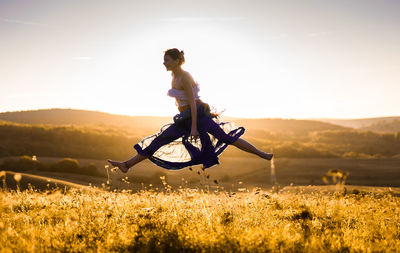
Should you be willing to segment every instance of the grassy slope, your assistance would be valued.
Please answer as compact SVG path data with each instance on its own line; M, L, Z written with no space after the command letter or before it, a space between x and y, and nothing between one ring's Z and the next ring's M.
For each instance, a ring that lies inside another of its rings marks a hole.
M29 173L20 173L9 171L5 171L5 176L2 176L2 189L10 189L14 190L19 189L23 191L31 188L36 190L43 191L55 189L59 188L60 189L66 190L74 188L79 189L85 191L93 191L93 188L87 187L87 181L81 180L77 183L75 179L70 181L63 175L64 180L58 179L54 177L50 176L41 175L41 176ZM21 178L19 181L16 181L15 176L20 174ZM91 179L86 179L91 181L97 179L92 177ZM102 180L103 179L98 178L97 180ZM76 182L70 182L74 180Z
M302 190L298 191L294 189L278 194L256 190L249 192L232 193L221 191L211 194L189 189L173 192L159 193L151 191L145 191L135 194L120 192L100 192L84 193L80 191L70 191L64 194L58 191L50 191L47 195L30 191L20 192L0 191L0 251L27 252L59 251L76 252L86 251L95 252L396 252L400 247L400 233L398 227L400 223L400 200L389 192L382 192L378 194L360 194L324 193L316 192L309 194Z
M150 183L154 187L163 187L159 176L166 176L168 183L175 188L181 185L188 187L203 187L208 184L213 188L222 187L228 190L244 187L260 187L266 189L270 187L270 164L256 157L248 157L242 158L221 156L221 164L208 169L204 172L197 166L193 167L192 171L187 168L177 171L171 171L160 168L148 161L143 162L134 167L129 173L125 174L120 172L110 173L109 183L112 188L139 190L143 188L142 183L147 187ZM400 187L400 164L399 159L298 159L282 158L275 160L276 171L278 183L283 187L292 183L296 185L324 185L321 177L331 169L337 168L350 173L346 183L347 185L383 186ZM64 173L42 172L26 172L48 177L54 178L88 186L90 184L99 187L107 181L107 177L101 178ZM79 159L81 166L93 162L105 176L108 176L104 167L106 163L102 160ZM51 162L59 158L38 158L44 162ZM213 183L216 179L218 184Z
M141 181L147 184L156 182L160 183L158 176L167 175L169 183L175 186L181 185L183 177L190 185L198 185L208 183L212 183L214 179L218 180L220 185L228 189L242 180L244 185L255 185L269 187L269 164L252 156L231 157L223 156L236 149L229 148L228 152L223 154L221 158L221 165L211 168L206 173L211 176L207 181L206 174L197 175L199 168L195 168L194 172L187 169L179 171L168 171L158 168L149 162L145 162L134 168L134 172L124 175L120 173L112 174L111 182L116 187L133 187L140 188ZM348 184L399 186L398 180L400 171L400 164L398 159L313 159L282 159L276 159L278 181L283 185L293 183L297 185L322 184L321 176L330 169L337 168L350 172ZM43 123L44 118L50 121L46 123L74 123L78 124L99 123L117 123L121 126L132 124L124 130L128 133L137 133L139 127L144 127L140 133L141 137L154 131L163 123L169 122L170 118L144 117L133 117L114 115L98 112L75 110L38 110L40 111L26 112L1 113L0 116L8 115L8 120L20 121L30 123ZM300 133L330 129L343 129L334 125L313 121L274 119L255 119L251 120L235 119L236 123L247 127L247 136L257 135L262 132L275 130ZM47 172L43 175L63 179L73 182L86 184L91 183L99 185L101 181L74 175ZM92 161L105 175L104 165L106 161L79 159L82 166ZM98 125L99 133L107 129L107 133L113 133L113 128L108 129L106 125ZM133 184L127 185L120 180L126 175ZM50 161L58 158L42 158ZM91 126L88 131L94 131L95 127ZM119 131L124 127L114 129L114 131ZM73 128L80 128L76 124Z

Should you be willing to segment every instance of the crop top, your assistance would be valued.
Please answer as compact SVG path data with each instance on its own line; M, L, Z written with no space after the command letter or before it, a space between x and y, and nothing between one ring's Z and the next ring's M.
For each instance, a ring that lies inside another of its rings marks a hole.
M168 92L168 96L173 97L177 99L177 106L181 107L184 106L189 105L189 102L184 90L173 89L169 89ZM199 87L198 83L196 83L192 90L193 90L193 95L195 100L200 100L200 96L198 94L200 90Z

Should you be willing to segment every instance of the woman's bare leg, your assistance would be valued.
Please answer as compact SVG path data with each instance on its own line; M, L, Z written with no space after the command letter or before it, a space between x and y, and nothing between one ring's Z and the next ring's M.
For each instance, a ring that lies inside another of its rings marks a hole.
M147 156L142 156L144 155L137 154L137 155L128 160L121 162L115 161L108 159L107 161L114 166L119 168L123 173L126 173L129 169L131 167L144 160L148 158Z
M271 153L266 153L258 149L251 144L245 140L241 138L239 138L239 139L232 143L232 145L242 150L256 155L267 160L271 160L273 156L273 154Z

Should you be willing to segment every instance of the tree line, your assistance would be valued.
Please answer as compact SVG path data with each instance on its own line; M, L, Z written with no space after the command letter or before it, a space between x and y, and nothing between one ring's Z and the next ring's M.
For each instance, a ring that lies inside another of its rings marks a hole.
M68 157L94 159L125 159L135 154L133 146L144 137L155 132L140 130L136 135L132 129L128 131L114 127L111 131L109 126L85 127L37 125L2 123L0 127L0 157L19 156L26 155L31 156L35 155L43 157ZM279 132L265 131L261 129L251 129L246 131L244 138L265 151L273 151L277 157L310 158L356 157L365 158L374 158L381 157L388 158L400 156L400 132L390 133L380 133L348 129L340 130L326 130L305 132L304 134L296 134L292 132ZM234 148L229 148L224 155L231 156L240 156L246 154Z
M17 159L11 158L4 159L0 166L1 170L20 171L46 171L67 173L71 173L87 175L92 176L104 176L100 173L99 173L96 166L90 163L88 166L81 166L77 160L69 158L64 158L56 162L48 164L42 162L36 159L36 155L32 157L25 155Z

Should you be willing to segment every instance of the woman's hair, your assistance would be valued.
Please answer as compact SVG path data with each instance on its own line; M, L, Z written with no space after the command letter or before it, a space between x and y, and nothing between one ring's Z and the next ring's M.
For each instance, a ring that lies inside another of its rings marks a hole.
M179 62L179 65L181 65L185 63L184 52L185 51L181 51L176 48L171 48L173 49L169 49L163 52L167 55L171 57L172 59L177 60L178 58Z

